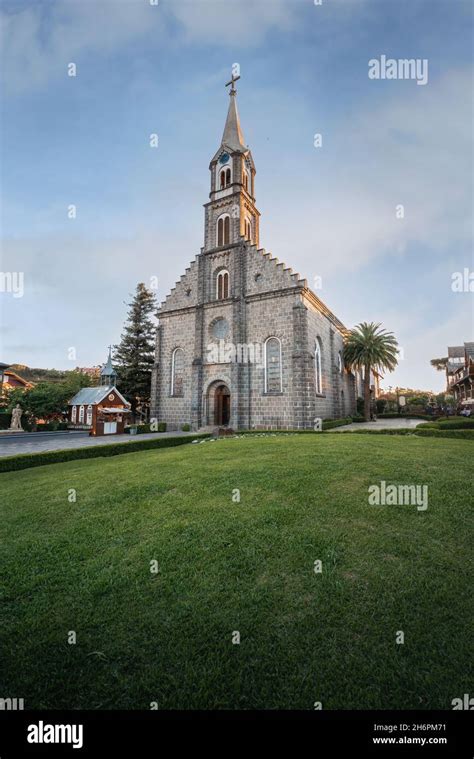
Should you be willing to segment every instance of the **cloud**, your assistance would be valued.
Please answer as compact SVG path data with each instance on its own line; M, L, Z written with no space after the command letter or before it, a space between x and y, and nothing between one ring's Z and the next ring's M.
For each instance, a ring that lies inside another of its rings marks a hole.
M47 11L44 4L30 5L13 12L2 11L0 15L0 40L2 48L2 75L6 88L16 93L40 87L55 79L66 76L68 62L76 62L85 54L98 53L106 55L149 32L152 25L156 33L164 21L155 8L139 0L128 0L124 2L70 2L66 0L60 0L47 5Z
M174 16L181 26L186 40L205 44L212 42L217 45L231 45L246 46L258 44L268 31L279 27L288 31L294 26L296 4L287 0L207 0L200 2L193 0L180 0L171 6Z
M5 91L16 94L44 87L51 82L67 75L67 65L71 62L88 64L87 56L94 54L105 56L115 53L122 53L127 45L147 38L154 45L162 46L171 41L176 44L176 26L180 42L226 46L238 39L239 48L257 44L268 31L277 27L291 29L294 14L287 0L190 0L175 0L152 5L144 0L101 0L74 2L67 0L56 0L47 6L40 4L0 11L0 36L2 71L1 75Z
M279 241L273 249L276 256L282 250L294 248L294 229L301 230L300 268L313 271L316 257L327 275L342 269L353 271L385 255L401 255L410 243L424 244L439 252L453 245L465 251L471 240L472 180L470 167L472 154L470 101L466 94L471 91L471 74L463 70L452 70L438 81L433 81L426 88L416 87L395 91L393 97L372 109L368 100L336 131L325 130L322 147L313 150L328 151L329 156L311 156L314 178L307 188L303 201L291 207L277 219L271 235ZM404 206L404 219L396 218L396 206Z

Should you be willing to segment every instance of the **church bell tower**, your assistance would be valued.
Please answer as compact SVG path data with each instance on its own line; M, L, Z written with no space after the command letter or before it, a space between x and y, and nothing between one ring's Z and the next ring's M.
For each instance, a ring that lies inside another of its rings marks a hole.
M205 229L204 252L241 242L241 238L255 245L259 246L259 213L255 205L255 167L250 149L245 145L237 108L235 83L241 76L232 77L226 86L230 86L230 99L226 122L220 146L210 163L210 200L205 206Z

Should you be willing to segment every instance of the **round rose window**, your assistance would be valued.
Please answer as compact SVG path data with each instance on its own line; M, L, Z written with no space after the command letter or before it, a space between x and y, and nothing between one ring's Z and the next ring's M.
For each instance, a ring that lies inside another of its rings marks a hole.
M229 331L229 326L227 320L224 318L218 318L212 323L211 328L212 336L217 339L224 339L228 335Z

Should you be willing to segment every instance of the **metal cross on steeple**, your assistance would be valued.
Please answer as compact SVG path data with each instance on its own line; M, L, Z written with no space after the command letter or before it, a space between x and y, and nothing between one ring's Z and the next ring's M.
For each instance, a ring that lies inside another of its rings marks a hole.
M230 95L234 95L236 94L236 90L234 84L236 81L240 79L240 75L234 77L234 75L232 72L231 80L225 85L226 87L231 86Z

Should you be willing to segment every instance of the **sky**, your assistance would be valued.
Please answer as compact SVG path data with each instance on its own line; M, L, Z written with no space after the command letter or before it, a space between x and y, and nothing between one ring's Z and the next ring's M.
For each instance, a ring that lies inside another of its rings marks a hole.
M0 12L0 110L1 361L45 368L67 369L104 363L108 345L119 341L130 298L138 282L157 284L157 302L161 302L203 245L204 204L209 198L209 161L219 147L228 106L227 82L235 62L241 67L237 98L244 137L256 162L256 202L261 214L260 245L305 277L321 299L349 329L362 321L376 321L395 333L402 351L397 371L387 376L382 384L442 391L445 377L430 366L431 358L447 355L447 346L473 340L473 294L468 279L473 270L473 230L472 59L473 3L465 0L288 0L3 0ZM383 57L427 61L428 81L369 78L369 61ZM464 274L463 286L453 289L457 274ZM158 134L158 147L150 147L150 134ZM314 134L321 134L321 146L315 146Z

